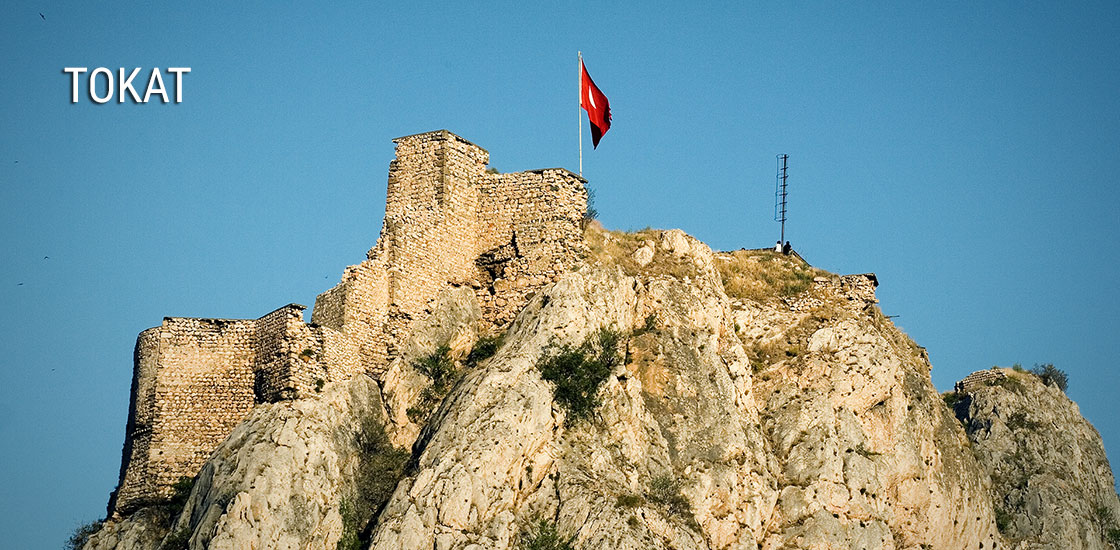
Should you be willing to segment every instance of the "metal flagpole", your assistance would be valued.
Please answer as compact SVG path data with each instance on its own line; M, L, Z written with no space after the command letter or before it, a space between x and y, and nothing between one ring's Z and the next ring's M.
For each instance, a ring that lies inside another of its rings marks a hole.
M582 96L583 92L582 79L583 70L582 63L582 55L581 51L577 51L577 55L579 60L579 76L577 81L579 89L578 98L579 96L579 101L577 104L577 120L579 132L579 174L582 178L582 114L580 111L582 108Z

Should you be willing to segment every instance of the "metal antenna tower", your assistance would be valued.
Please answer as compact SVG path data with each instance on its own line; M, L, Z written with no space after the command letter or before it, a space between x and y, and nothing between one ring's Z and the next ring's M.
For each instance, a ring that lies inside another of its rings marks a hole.
M775 209L774 220L781 223L781 237L780 242L785 242L784 231L784 226L787 219L787 199L788 195L787 186L787 178L788 154L776 154L777 162L777 166L775 196Z

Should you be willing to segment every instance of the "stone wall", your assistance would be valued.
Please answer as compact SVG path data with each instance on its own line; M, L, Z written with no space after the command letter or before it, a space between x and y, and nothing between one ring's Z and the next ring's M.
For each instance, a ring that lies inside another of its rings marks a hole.
M136 345L134 387L119 487L110 500L110 512L124 513L153 500L165 498L171 495L171 487L181 476L193 477L217 445L246 417L256 404L311 395L327 381L348 379L361 370L358 355L352 344L331 329L304 324L302 318L303 305L290 304L254 320L226 319L165 318L161 326L141 332Z
M580 226L587 199L583 178L560 168L505 174L487 172L488 152L446 130L395 138L396 158L390 163L385 216L380 236L363 263L346 268L339 284L317 297L310 324L303 323L303 307L292 303L254 320L165 318L161 326L142 332L137 341L132 394L119 486L110 499L109 514L127 513L146 503L168 497L180 476L193 477L218 444L260 403L311 396L327 382L345 380L364 372L378 377L397 355L413 328L425 320L440 293L450 286L472 288L482 306L481 330L498 331L508 325L532 294L581 262L584 245Z
M960 393L968 393L980 387L986 386L1004 379L1006 375L1004 371L999 369L990 369L973 372L955 384L954 391Z
M878 303L875 290L878 285L877 278L873 273L825 277L815 277L811 289L798 295L784 298L783 300L791 311L806 311L824 304L827 299L835 297L843 297L847 299L850 306L863 308L868 305Z
M317 297L311 322L339 331L358 343L367 372L377 377L400 352L399 345L428 312L440 290L450 285L474 287L483 311L482 330L499 331L509 324L531 294L578 264L583 250L581 223L587 201L583 178L559 168L504 174L488 172L489 152L450 132L443 130L396 138L396 159L390 163L384 223L377 243L367 254L367 261L347 269L338 285Z

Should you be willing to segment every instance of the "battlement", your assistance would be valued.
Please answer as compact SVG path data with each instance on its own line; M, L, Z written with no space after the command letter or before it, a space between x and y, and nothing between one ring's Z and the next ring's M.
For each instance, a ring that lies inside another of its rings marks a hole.
M422 322L441 291L452 286L473 288L482 312L481 330L498 330L509 324L531 294L578 265L585 246L580 225L586 208L585 180L565 169L553 168L503 174L488 172L489 152L445 129L395 138L396 158L390 162L384 220L379 238L362 263L346 268L339 283L316 298L311 325L303 322L304 305L290 304L256 319L205 319L166 317L160 326L143 331L137 338L131 403L119 484L110 499L109 514L127 513L151 501L169 497L174 483L182 476L193 477L216 447L257 404L312 395L325 383L347 379L362 372L378 377L396 356L416 324Z

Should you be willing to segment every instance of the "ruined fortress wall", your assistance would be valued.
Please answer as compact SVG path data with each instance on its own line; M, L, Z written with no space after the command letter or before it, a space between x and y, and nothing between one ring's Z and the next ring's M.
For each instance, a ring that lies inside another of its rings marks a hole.
M135 365L131 393L131 400L118 486L111 495L108 507L110 513L117 509L118 502L137 502L155 498L154 487L148 480L148 458L151 446L152 425L156 404L155 386L160 336L160 326L140 332L134 351Z
M138 342L137 370L141 388L149 386L150 401L139 391L135 410L137 422L126 438L132 442L133 451L115 502L117 511L126 511L153 498L165 498L171 495L171 486L182 476L193 477L212 451L255 406L252 369L256 354L254 339L256 330L255 320L165 318L161 326L142 333Z
M389 316L389 272L381 256L347 268L339 284L316 297L311 323L333 330L351 341L343 343L338 337L328 336L327 341L334 342L334 348L327 351L347 356L350 345L356 347L365 371L376 374L388 363L387 356L388 338L385 331Z
M587 197L582 178L564 169L547 169L516 173L491 175L480 180L479 192L482 197L478 215L480 228L478 251L484 255L478 266L486 271L480 274L483 284L477 295L483 312L483 323L489 330L499 330L510 322L531 294L553 281L562 273L571 270L580 259L583 244L581 224L586 205Z
M256 355L252 366L255 398L260 402L269 402L294 398L302 393L306 394L311 387L306 378L315 375L302 364L314 362L316 344L312 335L305 333L302 317L303 306L291 304L263 316L255 321L254 347ZM312 349L310 353L303 352Z
M303 306L292 303L254 320L165 318L161 326L142 332L137 341L134 391L120 483L110 503L111 510L126 512L146 502L170 496L172 485L182 476L193 477L217 445L245 418L256 404L311 395L325 382L350 378L362 368L356 347L338 332L305 324L302 319ZM336 364L328 369L326 365L328 358Z
M396 356L396 343L404 340L413 321L417 320L442 287L451 281L464 282L477 278L474 260L477 255L478 225L477 216L479 193L473 182L484 175L489 158L486 151L446 130L396 138L396 159L390 164L382 249L388 253L387 263L392 269L389 285L388 356Z
M182 476L194 476L210 454L257 403L311 396L326 382L344 380L362 372L377 376L386 368L416 323L423 322L439 293L449 285L474 287L483 309L483 328L500 329L510 322L532 293L578 263L583 246L580 222L587 203L583 179L564 169L550 169L508 174L487 174L488 152L443 129L396 139L396 158L390 165L385 216L380 238L363 263L347 268L340 283L317 297L310 325L302 321L303 306L290 304L254 320L164 318L162 326L141 333L137 345L133 399L126 436L120 485L109 503L113 512L127 512L150 500L169 497L174 483Z
M587 200L582 178L562 168L504 174L486 172L487 151L445 130L396 138L396 158L390 163L385 217L380 237L362 264L348 268L340 284L317 297L312 322L347 335L359 345L367 371L377 376L399 352L397 344L406 340L412 326L425 315L439 291L448 284L475 286L484 312L483 326L497 330L509 323L529 295L578 263L582 244L581 223Z

